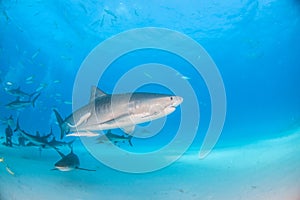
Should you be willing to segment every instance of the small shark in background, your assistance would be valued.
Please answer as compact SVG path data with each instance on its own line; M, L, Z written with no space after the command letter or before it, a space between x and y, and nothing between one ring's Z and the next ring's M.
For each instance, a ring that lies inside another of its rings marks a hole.
M60 141L56 140L53 134L52 133L52 128L51 130L51 134L53 135L53 139L49 141L48 138L50 138L50 136L46 139L39 142L33 142L31 141L25 145L27 146L31 146L35 147L33 146L44 148L57 148L65 146L67 146L71 148L71 146L75 140L69 141L71 142ZM25 139L29 140L26 138L25 138ZM47 134L46 136L48 136Z
M18 88L14 89L11 89L5 88L5 91L10 95L21 98L27 98L29 99L37 93L38 92L34 92L31 94L29 94L21 90L19 86Z
M115 134L112 133L111 130L107 130L109 131L104 135L103 135L98 138L97 139L98 143L109 143L110 141L116 145L120 143L125 143L127 141L130 146L133 146L131 141L133 137L132 135L128 135L127 137L123 135L122 136Z
M25 138L31 143L34 145L41 147L45 147L49 144L46 143L48 143L48 139L53 136L52 130L52 128L50 133L44 136L39 136L37 135L35 136L25 132L25 131L20 128L19 123L19 118L17 121L16 129L14 130L15 132L17 131Z
M61 157L61 159L55 163L55 169L53 169L53 170L68 171L75 170L75 169L79 170L92 171L97 171L95 170L88 169L82 168L80 168L80 163L79 159L77 155L73 153L73 149L71 149L71 152L67 155L65 155L62 153L56 148L54 148L59 154Z
M94 85L91 90L90 102L77 110L65 119L61 117L57 110L53 110L57 119L61 132L61 140L67 133L74 132L81 133L80 136L84 136L84 132L90 135L91 131L107 130L110 129L120 128L127 134L133 132L136 124L138 124L154 120L165 116L175 111L177 106L178 106L182 103L183 99L182 97L164 94L146 93L136 92L138 93L112 94L107 94L96 87Z
M14 110L19 110L23 109L32 105L34 107L35 107L35 103L37 99L40 95L40 93L37 94L39 95L37 95L31 100L32 99L26 100L20 100L20 97L17 97L17 99L5 105L6 107L6 108Z
M50 141L46 143L46 145L52 147L56 148L64 146L68 146L71 147L71 146L75 140L69 141L71 142L60 141L56 140L54 136L53 139Z

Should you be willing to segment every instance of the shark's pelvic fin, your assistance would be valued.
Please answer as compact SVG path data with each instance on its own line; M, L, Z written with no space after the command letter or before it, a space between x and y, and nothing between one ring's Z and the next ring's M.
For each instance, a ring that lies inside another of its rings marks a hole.
M124 127L121 128L124 132L128 134L133 132L135 128L135 125L132 125Z
M99 133L95 133L87 130L88 131L84 131L71 133L65 136L68 137L73 136L75 137L79 137L83 136L88 137L94 137L99 136Z

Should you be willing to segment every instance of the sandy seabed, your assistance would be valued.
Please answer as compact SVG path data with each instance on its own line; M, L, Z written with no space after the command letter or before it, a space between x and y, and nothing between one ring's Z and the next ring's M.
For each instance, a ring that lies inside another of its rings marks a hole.
M81 161L81 167L96 169L96 172L76 170L66 172L52 171L54 163L61 158L54 150L46 149L40 152L36 148L22 147L11 148L1 145L0 150L0 157L4 157L6 162L15 174L12 175L6 171L5 165L0 163L0 200L38 200L42 199L69 200L120 199L124 200L135 199L175 199L232 200L238 199L263 200L300 200L300 131L297 130L285 137L261 141L254 144L229 148L216 149L203 160L199 160L197 151L189 151L175 163L159 171L142 174L132 174L120 172L109 168L96 160L84 149L75 151Z

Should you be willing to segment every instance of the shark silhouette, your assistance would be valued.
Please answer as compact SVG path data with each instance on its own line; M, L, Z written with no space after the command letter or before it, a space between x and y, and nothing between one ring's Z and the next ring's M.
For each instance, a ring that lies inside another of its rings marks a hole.
M52 170L69 171L71 171L76 169L78 170L93 171L97 171L95 170L82 168L80 167L80 163L79 159L77 155L73 153L73 149L71 149L71 152L69 154L65 155L62 153L56 148L54 148L59 154L61 157L61 159L55 163L55 169Z

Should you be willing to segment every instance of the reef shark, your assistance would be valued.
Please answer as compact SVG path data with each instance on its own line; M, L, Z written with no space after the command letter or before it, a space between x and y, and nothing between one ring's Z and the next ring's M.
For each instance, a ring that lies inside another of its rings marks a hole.
M14 131L16 132L17 131L25 138L30 142L35 145L38 146L44 147L48 145L48 140L52 135L53 137L52 128L50 133L44 136L39 136L37 135L35 136L25 132L25 131L21 129L19 123L19 118L17 121L16 129Z
M55 149L59 154L61 157L61 159L55 163L55 169L62 171L70 171L76 169L80 170L93 171L97 171L95 170L87 169L83 168L80 168L80 163L79 159L77 155L73 153L73 148L71 151L68 155L65 155L59 151L59 150L55 148Z
M62 146L68 146L70 147L74 141L75 140L69 141L71 142L60 141L56 140L54 136L53 139L45 144L48 146L55 147L57 147L55 148Z
M175 111L176 107L182 103L183 97L164 94L148 93L140 93L108 94L93 86L91 90L90 102L86 105L80 108L63 120L57 110L54 110L61 132L61 139L67 134L71 132L76 132L80 133L80 136L84 136L85 132L88 136L93 131L106 130L110 129L121 128L124 132L128 134L134 131L135 125L157 119L167 115Z
M5 105L7 107L5 108L11 109L20 110L31 105L34 107L35 107L35 103L37 99L40 95L40 93L34 97L33 100L29 99L30 100L20 100L20 97L17 97L17 99Z
M110 141L116 145L116 144L120 143L124 143L126 141L128 142L130 146L133 146L131 141L133 137L133 135L129 135L127 136L114 134L110 131L112 130L108 130L108 132L104 135L103 135L98 138L97 139L98 143L106 143Z
M30 98L38 92L34 92L30 94L25 92L20 89L20 87L19 87L15 89L11 89L5 88L5 90L8 94L16 97L25 98Z

